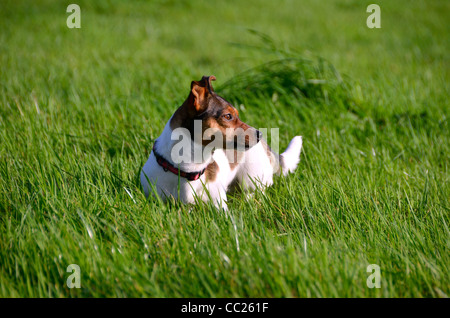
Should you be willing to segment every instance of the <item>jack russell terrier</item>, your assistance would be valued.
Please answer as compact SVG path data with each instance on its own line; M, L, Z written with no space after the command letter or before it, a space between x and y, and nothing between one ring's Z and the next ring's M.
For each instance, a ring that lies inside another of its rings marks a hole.
M185 203L195 203L197 199L204 201L212 200L216 207L227 210L227 189L237 186L248 193L258 187L262 189L273 184L273 175L286 174L295 170L299 162L302 145L302 136L297 136L292 139L285 152L280 155L276 154L262 138L262 132L240 121L238 110L214 92L211 82L215 76L203 77L201 81L192 81L189 95L185 101L175 112L167 123L162 133L155 142L148 160L142 170L140 178L146 197L151 193L159 196L164 200L171 198L178 199Z

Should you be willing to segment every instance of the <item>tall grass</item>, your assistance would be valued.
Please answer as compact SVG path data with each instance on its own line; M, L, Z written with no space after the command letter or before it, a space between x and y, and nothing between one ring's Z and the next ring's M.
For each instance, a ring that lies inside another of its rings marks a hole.
M449 44L436 39L445 37L445 2L435 2L424 11L424 2L383 3L383 27L378 34L364 28L364 11L344 3L273 4L257 2L266 9L257 14L240 3L211 5L207 2L172 3L114 2L95 4L81 1L83 27L77 32L65 28L65 6L44 0L38 4L7 2L0 14L0 189L0 295L4 297L104 297L109 296L148 297L445 297L449 295L448 119L448 67L445 63ZM284 148L295 134L304 135L304 146L298 171L286 178L279 178L265 194L258 192L250 200L237 193L230 195L229 214L218 213L210 204L191 206L144 198L137 176L166 121L186 96L190 81L211 74L217 75L216 93L233 102L246 122L256 127L280 128L280 149ZM66 284L69 264L81 266L81 289L69 289ZM378 264L381 269L381 289L366 286L368 264ZM236 21L245 21L246 28L254 20L259 31L244 35ZM398 23L387 12L402 12L410 27ZM190 19L195 12L207 20ZM336 30L331 30L326 21L333 21Z

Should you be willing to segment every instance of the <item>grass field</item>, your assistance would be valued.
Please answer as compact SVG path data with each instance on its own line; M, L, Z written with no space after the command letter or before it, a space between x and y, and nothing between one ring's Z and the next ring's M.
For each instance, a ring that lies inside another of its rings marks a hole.
M81 8L81 30L66 27L68 1L4 1L0 5L0 297L423 297L446 297L450 296L449 130L448 125L450 68L449 1L377 1L381 8L381 29L368 29L366 7L374 1L228 1L214 4L207 1L101 1L77 1ZM257 193L249 202L237 193L229 199L230 214L218 213L211 205L186 206L145 199L139 181L139 172L169 117L187 96L190 82L214 74L216 92L234 103L244 121L255 127L280 128L280 149L284 149L294 135L303 135L304 147L297 172L284 179L278 179L266 194ZM69 264L81 266L81 289L69 289L66 285ZM381 271L381 288L367 288L368 264L379 264Z

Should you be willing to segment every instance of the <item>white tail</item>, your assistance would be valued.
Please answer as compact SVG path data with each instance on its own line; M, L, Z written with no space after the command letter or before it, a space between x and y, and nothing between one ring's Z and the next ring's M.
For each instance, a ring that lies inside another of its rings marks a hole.
M300 160L300 154L302 147L302 136L297 136L292 139L284 153L280 154L280 164L282 171L283 175L287 175L289 172L293 172L296 168Z

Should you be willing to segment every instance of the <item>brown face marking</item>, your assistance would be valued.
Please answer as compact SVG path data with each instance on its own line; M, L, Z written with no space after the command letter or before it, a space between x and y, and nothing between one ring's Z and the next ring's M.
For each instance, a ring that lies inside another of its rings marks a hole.
M196 140L194 133L194 120L202 120L202 144L205 146L214 141L214 136L211 140L203 139L205 131L210 128L217 129L221 132L223 139L223 148L226 148L226 132L227 128L231 128L236 129L241 128L244 132L251 127L243 122L239 119L239 111L224 99L215 93L210 82L211 77L203 77L201 81L193 81L191 84L191 91L188 97L183 104L177 110L174 114L170 123L172 130L181 127L188 129L193 140ZM245 140L246 147L250 142L249 137L246 133Z

